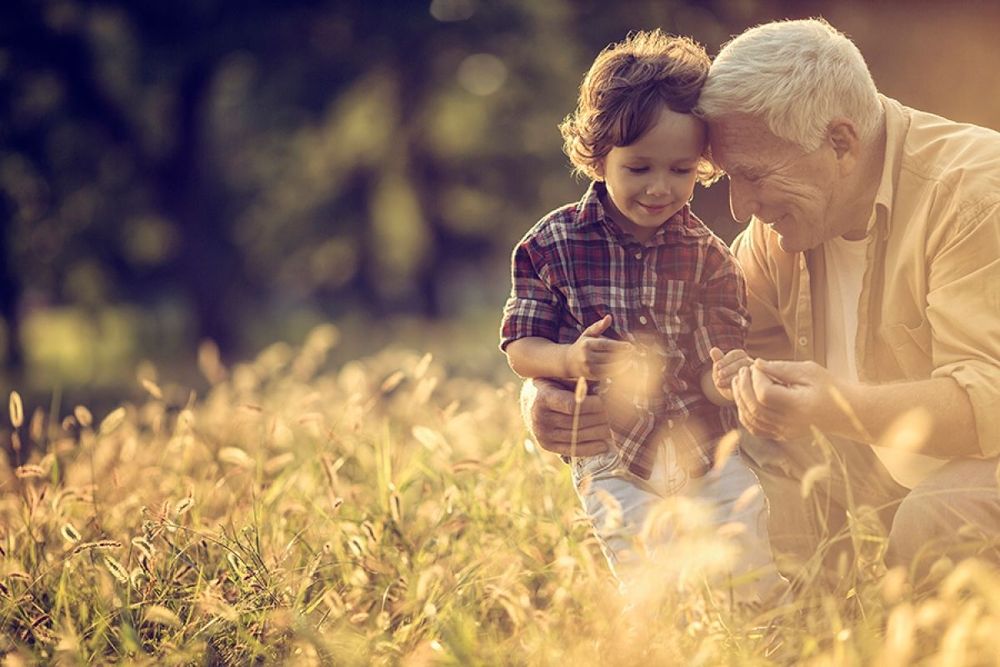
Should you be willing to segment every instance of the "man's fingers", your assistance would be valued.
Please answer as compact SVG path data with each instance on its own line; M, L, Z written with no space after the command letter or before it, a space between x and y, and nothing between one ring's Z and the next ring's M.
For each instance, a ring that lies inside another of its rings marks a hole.
M578 411L580 415L603 415L604 411L600 397L593 395L586 395L578 408L574 391L563 388L558 384L546 382L543 386L542 382L536 382L538 389L534 409L536 416L535 421L542 421L547 422L555 419L556 415L571 416Z
M794 361L770 361L761 359L757 359L754 363L755 367L777 382L789 385L804 384L809 373L810 362Z
M611 438L610 432L605 418L598 419L590 414L587 419L583 418L577 420L575 431L575 452L577 456L588 455L605 451ZM547 422L543 428L539 428L535 438L543 448L554 453L569 455L574 451L574 426L573 419L565 415L553 415L553 419Z
M780 412L786 408L786 400L791 392L796 390L778 382L767 373L756 366L750 366L748 370L757 400L770 411Z
M607 424L599 424L601 425L578 426L576 433L576 441L578 446L583 443L593 444L599 442L603 443L609 441L611 436ZM568 449L573 441L573 432L572 425L568 428L563 428L549 432L546 434L550 443L558 443Z
M739 421L748 431L757 436L779 439L778 431L777 427L758 417L755 413L754 409L749 403L745 394L739 391L734 391L734 401L737 407Z
M776 438L781 431L779 415L760 403L757 397L749 371L742 370L732 384L733 392L740 420L753 434Z

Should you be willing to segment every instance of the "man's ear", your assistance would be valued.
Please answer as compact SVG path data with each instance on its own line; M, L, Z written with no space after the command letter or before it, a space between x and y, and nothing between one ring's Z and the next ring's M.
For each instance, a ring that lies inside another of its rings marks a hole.
M827 140L835 152L838 161L845 161L844 166L852 165L858 160L860 149L860 140L855 125L850 119L836 118L829 123L827 130Z

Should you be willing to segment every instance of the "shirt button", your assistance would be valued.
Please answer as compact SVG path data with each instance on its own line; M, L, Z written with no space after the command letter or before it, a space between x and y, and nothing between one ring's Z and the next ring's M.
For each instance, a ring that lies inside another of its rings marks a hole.
M667 422L668 428L672 429L674 426L674 422L672 419L668 419Z
M642 259L642 253L643 252L639 251L634 254L636 259Z
M808 343L808 339L804 336L798 338L798 343L800 346L805 347Z
M647 322L647 318L644 316L640 316L638 319L641 324L646 324Z

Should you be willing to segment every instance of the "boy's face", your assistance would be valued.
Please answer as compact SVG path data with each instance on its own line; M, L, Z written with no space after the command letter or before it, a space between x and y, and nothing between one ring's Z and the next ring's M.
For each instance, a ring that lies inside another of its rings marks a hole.
M598 168L598 174L605 182L609 200L605 203L608 214L615 223L641 241L645 241L653 235L659 227L686 204L692 195L697 176L697 168L705 147L706 131L704 124L692 115L677 113L664 106L655 124L632 145L613 147Z

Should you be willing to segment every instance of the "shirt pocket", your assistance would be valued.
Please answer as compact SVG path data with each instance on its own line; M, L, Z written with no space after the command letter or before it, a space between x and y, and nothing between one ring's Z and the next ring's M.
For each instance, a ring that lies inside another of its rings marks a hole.
M891 349L900 368L909 379L929 378L933 369L931 327L929 320L923 318L914 326L904 323L898 323L887 325L882 332L882 337Z

